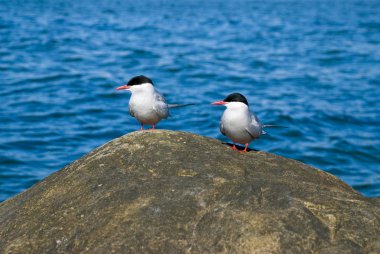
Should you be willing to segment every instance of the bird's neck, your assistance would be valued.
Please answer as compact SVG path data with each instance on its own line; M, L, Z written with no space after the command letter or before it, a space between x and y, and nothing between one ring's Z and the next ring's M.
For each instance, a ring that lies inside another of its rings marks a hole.
M135 87L132 91L132 96L150 96L154 94L155 92L155 90L152 84L146 83Z
M247 105L243 103L239 102L229 102L231 103L227 104L227 109L225 110L230 111L248 112L249 110L249 109Z
M149 83L144 83L146 84L142 84L141 87L143 89L139 90L148 94L149 93L154 93L155 91L154 87L153 85Z

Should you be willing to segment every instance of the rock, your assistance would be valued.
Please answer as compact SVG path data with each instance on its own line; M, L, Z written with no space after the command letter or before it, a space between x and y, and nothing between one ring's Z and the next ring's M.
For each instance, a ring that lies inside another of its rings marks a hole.
M26 191L0 204L0 253L201 253L380 253L380 199L364 197L340 180L329 174L296 161L264 152L251 152L243 154L234 151L217 140L183 132L158 130L132 133L111 141L43 180Z

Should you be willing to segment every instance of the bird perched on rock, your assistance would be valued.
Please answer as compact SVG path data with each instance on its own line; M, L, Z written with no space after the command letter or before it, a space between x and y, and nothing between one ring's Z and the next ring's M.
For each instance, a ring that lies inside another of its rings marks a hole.
M168 104L163 96L158 92L154 88L152 80L145 76L141 75L140 76L136 76L129 80L127 84L116 88L116 90L129 90L132 94L129 103L129 112L132 117L136 118L138 122L142 125L140 130L144 130L143 125L152 125L152 129L155 129L157 124L160 120L168 118L169 114L169 108L173 108L185 106L194 104Z
M243 150L244 154L247 150L249 143L255 139L259 138L262 134L266 133L263 130L264 125L262 125L256 115L251 112L250 111L247 99L243 95L239 93L233 93L229 95L222 101L218 101L211 103L214 105L222 105L227 106L222 116L220 124L220 130L222 134L226 136L233 141L232 150L238 150L235 145L235 143L245 144L245 149Z

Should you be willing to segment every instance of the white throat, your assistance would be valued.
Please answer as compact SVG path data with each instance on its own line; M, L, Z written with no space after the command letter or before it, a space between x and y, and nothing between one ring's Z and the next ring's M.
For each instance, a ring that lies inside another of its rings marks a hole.
M248 106L244 103L240 102L230 102L224 105L227 107L227 110L248 110Z
M136 93L137 94L147 94L154 93L155 90L153 85L150 83L143 83L143 84L131 86L129 90L133 93L132 94Z

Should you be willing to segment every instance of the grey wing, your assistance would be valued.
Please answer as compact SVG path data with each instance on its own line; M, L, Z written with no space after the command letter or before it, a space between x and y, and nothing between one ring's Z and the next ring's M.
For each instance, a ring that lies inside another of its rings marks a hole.
M165 119L166 118L169 116L168 104L167 104L165 99L160 93L156 92L155 97L155 103L153 107L153 108L157 113L160 117Z
M219 128L220 126L220 132L225 136L226 136L224 128L222 121L221 120L220 124Z
M134 108L132 104L129 104L129 105L128 109L131 116L134 117L135 117Z
M251 113L251 121L246 130L253 139L259 138L262 133L262 125L256 115Z

